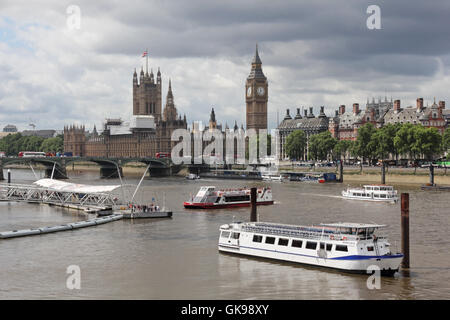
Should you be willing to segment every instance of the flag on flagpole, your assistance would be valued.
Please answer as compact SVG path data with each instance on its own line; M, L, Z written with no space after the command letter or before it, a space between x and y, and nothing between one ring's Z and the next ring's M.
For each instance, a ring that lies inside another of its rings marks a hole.
M146 50L145 50L142 55L142 57L146 57L148 55L148 51Z

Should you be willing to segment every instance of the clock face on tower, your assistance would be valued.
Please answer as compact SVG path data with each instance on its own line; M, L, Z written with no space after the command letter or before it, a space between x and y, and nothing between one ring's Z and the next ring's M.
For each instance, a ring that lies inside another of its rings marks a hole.
M259 96L260 94L260 96L264 95L265 90L264 89L263 87L258 87L257 92Z
M250 97L252 93L252 87L248 87L247 92L247 96Z

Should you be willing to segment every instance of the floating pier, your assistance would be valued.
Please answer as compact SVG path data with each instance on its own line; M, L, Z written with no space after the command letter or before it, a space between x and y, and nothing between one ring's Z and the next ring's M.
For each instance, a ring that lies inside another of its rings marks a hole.
M115 214L110 216L100 217L83 221L76 222L60 225L47 227L28 229L0 232L0 239L4 239L20 237L36 235L40 235L44 234L71 230L103 224L114 221L121 220L123 217L123 215Z

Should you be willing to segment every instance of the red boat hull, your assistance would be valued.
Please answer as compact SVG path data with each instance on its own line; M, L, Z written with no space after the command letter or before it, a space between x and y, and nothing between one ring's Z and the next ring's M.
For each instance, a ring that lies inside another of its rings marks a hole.
M243 207L247 207L251 205L251 203L249 202L234 203L226 204L203 203L201 203L183 202L183 204L185 208L192 209L219 209L224 208ZM273 204L273 200L271 201L264 201L258 202L255 204L260 205L271 205Z

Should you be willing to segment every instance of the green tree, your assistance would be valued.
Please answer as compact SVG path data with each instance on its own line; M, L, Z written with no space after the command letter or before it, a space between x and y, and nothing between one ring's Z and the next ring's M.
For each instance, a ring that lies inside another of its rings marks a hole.
M286 153L290 159L294 159L298 160L302 158L304 156L306 145L306 135L303 130L296 130L289 134L289 135L286 140L285 149Z
M442 136L442 147L444 152L447 152L450 148L450 128L447 128L444 132Z
M421 156L428 160L433 160L434 157L442 151L442 137L437 129L433 127L427 128L420 126L416 126L414 134L415 140L413 147L417 152Z
M51 138L49 138L45 139L42 143L40 147L40 151L47 152L63 152L63 146L64 142L62 138L59 136Z
M370 149L373 149L375 155L378 159L382 159L384 160L388 158L390 154L397 156L397 150L394 144L394 138L396 134L400 127L401 126L389 124L375 131L372 136L370 143L371 144Z
M332 154L334 148L337 143L337 139L334 138L329 131L325 131L318 134L311 136L309 142L309 158L316 160L327 160L328 155Z
M4 153L8 156L17 156L20 151L22 151L22 142L23 138L21 134L20 133L16 133L14 134L10 134L0 139L0 150L6 152Z
M350 140L339 140L336 144L333 152L336 158L339 159L343 157L345 162L346 156L346 154L351 151L352 143L352 141Z
M362 164L365 159L372 159L375 153L375 148L373 140L371 144L372 136L376 132L376 128L371 123L367 123L358 129L358 134L357 139L355 143L354 150L357 156L361 157L361 172L362 170Z

